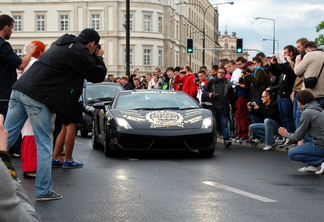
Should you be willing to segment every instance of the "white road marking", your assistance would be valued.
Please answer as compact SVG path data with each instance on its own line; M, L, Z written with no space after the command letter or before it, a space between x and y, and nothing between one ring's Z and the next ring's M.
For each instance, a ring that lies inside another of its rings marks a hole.
M207 185L213 186L218 188L222 189L235 193L252 198L263 202L279 202L275 200L274 200L264 197L251 193L241 190L231 187L217 183L209 181L204 181L203 183Z

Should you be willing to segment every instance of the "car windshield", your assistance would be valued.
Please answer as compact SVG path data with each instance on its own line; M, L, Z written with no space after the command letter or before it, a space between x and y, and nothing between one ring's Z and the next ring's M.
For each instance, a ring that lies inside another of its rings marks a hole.
M195 109L200 108L198 104L188 95L183 93L179 93L167 91L137 91L130 93L120 93L116 99L115 104L115 109L126 109L149 110L155 110L172 109L176 110L181 109Z
M89 84L85 89L85 100L89 102L109 101L111 101L119 91L123 90L121 86L117 85L109 84Z

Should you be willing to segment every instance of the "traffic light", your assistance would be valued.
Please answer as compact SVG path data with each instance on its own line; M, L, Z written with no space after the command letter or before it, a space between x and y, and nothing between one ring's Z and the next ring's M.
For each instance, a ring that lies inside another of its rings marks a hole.
M236 53L243 53L243 39L236 39Z
M187 45L186 52L191 54L191 52L192 54L194 50L193 45L193 38L187 38L187 42L186 47Z

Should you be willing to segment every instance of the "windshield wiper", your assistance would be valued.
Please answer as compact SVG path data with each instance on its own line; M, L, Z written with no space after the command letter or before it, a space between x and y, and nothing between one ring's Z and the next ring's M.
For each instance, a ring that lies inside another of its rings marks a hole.
M184 110L193 109L198 109L200 107L186 107L184 108L180 108L180 110Z
M161 107L159 108L154 108L157 110L169 110L167 109L174 110L178 110L181 108L179 107Z
M144 107L140 108L136 108L133 110L155 110L155 108L147 108Z

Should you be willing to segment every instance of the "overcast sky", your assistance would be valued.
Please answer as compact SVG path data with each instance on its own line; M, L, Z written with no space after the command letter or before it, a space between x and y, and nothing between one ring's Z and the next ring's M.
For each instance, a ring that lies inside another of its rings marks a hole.
M273 21L261 19L256 21L254 17L261 17L275 19L275 39L279 41L280 53L281 55L283 47L290 44L295 46L297 38L305 37L309 40L313 40L324 32L317 33L315 30L317 25L324 20L324 0L308 0L304 1L298 0L234 0L234 5L224 4L218 6L219 15L219 30L223 36L226 25L229 36L235 31L238 38L243 38L243 44L244 48L261 50L267 55L272 54L273 48L272 41L263 41L263 39L273 39ZM213 0L209 1L214 4L232 1ZM250 60L257 52L251 52L249 58ZM275 49L277 54L277 41L276 43Z

